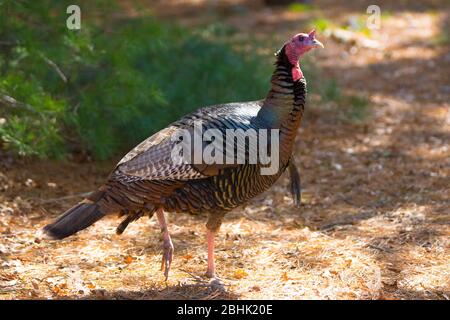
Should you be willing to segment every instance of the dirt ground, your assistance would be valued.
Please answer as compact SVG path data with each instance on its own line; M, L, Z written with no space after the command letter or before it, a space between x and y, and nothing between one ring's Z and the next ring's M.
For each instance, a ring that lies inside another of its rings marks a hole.
M1 159L0 175L0 299L49 298L121 299L450 299L450 44L435 41L449 25L450 10L445 1L379 1L380 9L389 13L383 17L380 31L371 33L369 42L359 34L349 39L332 32L317 35L327 48L312 54L311 60L320 67L320 79L336 78L344 94L362 94L369 98L369 114L361 121L350 121L334 101L325 101L312 93L297 141L296 158L302 175L303 201L301 209L293 208L288 189L288 178L285 174L276 185L243 208L238 209L227 216L216 241L217 269L225 288L210 287L202 276L206 268L205 218L179 214L168 218L176 253L167 284L160 269L161 243L157 221L144 218L131 225L121 237L114 234L120 220L114 217L105 219L74 236L59 242L42 239L38 231L54 217L81 199L80 193L91 191L102 183L114 163L82 163ZM237 37L263 39L267 33L281 41L294 32L303 31L316 11L293 12L283 8L267 9L257 1L227 1L216 8L198 1L152 1L155 15L187 25L200 24L212 18L208 10L215 10L222 22L237 29ZM321 10L321 15L337 25L344 24L353 14L363 15L369 3L362 1L313 1ZM125 3L123 11L132 16L132 9ZM203 15L191 14L201 11Z

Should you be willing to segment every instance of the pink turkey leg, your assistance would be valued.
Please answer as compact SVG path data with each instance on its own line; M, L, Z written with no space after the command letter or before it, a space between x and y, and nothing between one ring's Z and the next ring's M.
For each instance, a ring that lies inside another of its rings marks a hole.
M207 236L208 256L208 264L207 269L206 276L210 278L214 278L215 277L215 273L214 252L214 248L215 232L211 231L212 230L207 229Z

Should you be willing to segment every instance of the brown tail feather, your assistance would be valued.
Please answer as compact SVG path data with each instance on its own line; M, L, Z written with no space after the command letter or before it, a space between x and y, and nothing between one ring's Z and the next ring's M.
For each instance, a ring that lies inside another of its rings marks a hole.
M62 239L88 227L106 215L99 210L99 206L95 203L85 203L87 202L92 202L88 200L88 201L80 203L70 209L63 214L59 217L52 223L44 227L44 232L51 237L55 239Z

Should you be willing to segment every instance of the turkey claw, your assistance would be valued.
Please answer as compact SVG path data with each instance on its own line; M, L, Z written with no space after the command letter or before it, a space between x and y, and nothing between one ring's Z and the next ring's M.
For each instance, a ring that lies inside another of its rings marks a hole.
M169 239L170 240L165 240L163 246L163 251L161 267L161 271L164 271L165 279L167 281L173 257L173 254L174 248L171 240Z

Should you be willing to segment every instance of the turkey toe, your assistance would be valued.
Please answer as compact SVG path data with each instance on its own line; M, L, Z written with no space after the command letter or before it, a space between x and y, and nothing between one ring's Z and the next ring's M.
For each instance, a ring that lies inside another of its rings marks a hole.
M173 258L173 254L174 248L171 239L169 238L170 239L165 239L163 245L163 253L162 257L161 270L165 272L164 273L166 281L167 281L171 265Z

